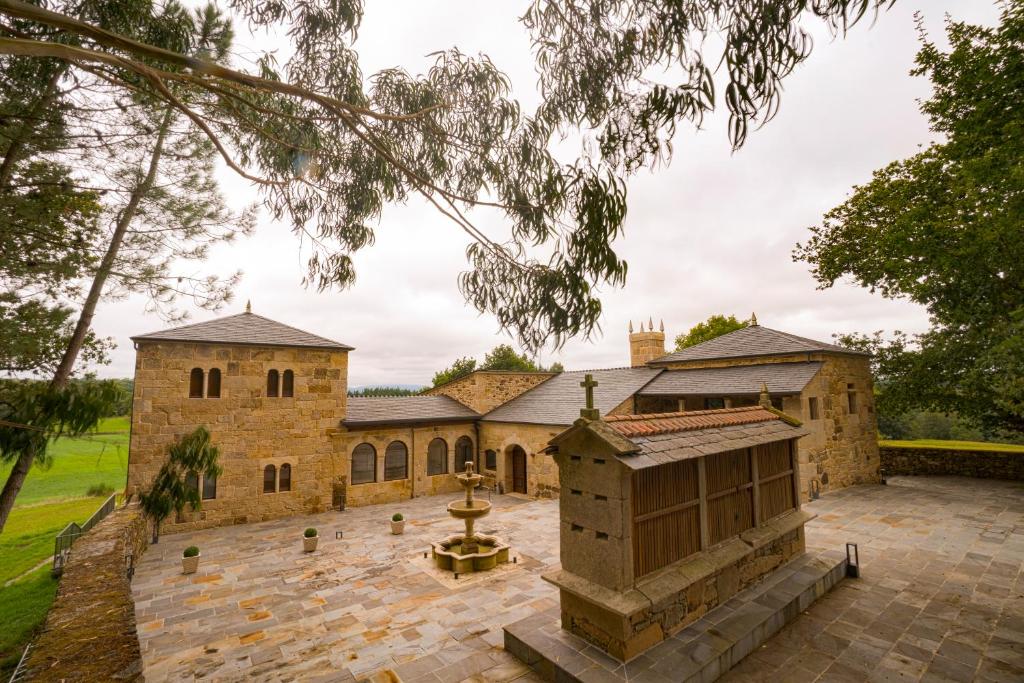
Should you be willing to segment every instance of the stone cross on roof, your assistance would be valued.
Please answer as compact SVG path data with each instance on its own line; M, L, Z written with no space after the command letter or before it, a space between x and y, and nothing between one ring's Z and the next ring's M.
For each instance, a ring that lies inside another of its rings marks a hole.
M585 389L586 401L586 407L580 410L581 417L593 420L599 419L599 412L594 406L594 389L599 383L593 379L593 374L587 373L583 382L579 385Z

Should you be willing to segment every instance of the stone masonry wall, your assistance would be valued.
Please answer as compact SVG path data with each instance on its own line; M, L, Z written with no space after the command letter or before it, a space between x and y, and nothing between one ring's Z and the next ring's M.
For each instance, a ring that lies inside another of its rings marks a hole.
M142 681L142 664L130 584L127 577L125 555L131 551L136 562L146 547L149 534L146 522L136 504L115 511L75 542L63 572L55 600L47 616L43 629L34 642L24 666L27 673L25 680L40 682Z
M332 494L332 445L327 432L346 416L347 351L189 343L148 342L139 345L137 353L127 491L134 494L147 488L167 457L168 446L200 425L210 429L213 444L219 448L223 473L217 481L216 499L202 502L201 510L170 518L161 526L164 532L265 520L294 514L319 512L330 506ZM206 371L219 367L222 377L221 398L189 398L189 373L196 366ZM294 398L266 397L266 380L269 369L294 371ZM263 467L272 463L278 471L285 462L291 466L291 491L263 494Z
M497 454L497 471L483 471L489 477L496 483L501 483L507 493L512 491L512 450L515 445L521 446L527 454L527 494L535 496L558 496L558 470L551 456L543 452L551 439L565 430L568 426L534 425L530 424L489 422L483 421L480 425L480 447L481 459L485 450L495 450Z
M338 430L331 435L334 446L334 461L333 472L336 481L351 482L351 455L354 448L364 442L373 446L377 454L377 482L346 485L346 505L352 507L393 502L415 497L462 491L455 477L455 443L463 435L473 441L475 455L476 443L473 423L461 423L417 427L390 427L350 431ZM404 442L409 452L408 472L410 476L405 480L384 481L384 462L387 445L396 440ZM443 438L448 446L448 470L446 474L427 476L428 446L434 438Z
M426 395L446 395L482 414L487 412L509 401L555 375L554 373L542 372L490 371L476 371L467 376L425 391Z
M886 476L909 475L944 475L1024 481L1024 452L969 451L921 448L889 447L884 446L880 448L882 474Z

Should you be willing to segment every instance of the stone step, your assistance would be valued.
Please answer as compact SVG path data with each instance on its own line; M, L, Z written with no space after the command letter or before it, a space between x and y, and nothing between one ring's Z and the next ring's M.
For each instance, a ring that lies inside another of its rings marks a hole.
M749 587L684 629L626 663L620 662L582 639L561 629L559 608L553 608L504 627L504 648L535 670L544 680L559 683L614 683L627 680L633 683L704 683L716 680L845 578L847 563L845 555L837 551L814 556L804 555L781 567L757 584Z

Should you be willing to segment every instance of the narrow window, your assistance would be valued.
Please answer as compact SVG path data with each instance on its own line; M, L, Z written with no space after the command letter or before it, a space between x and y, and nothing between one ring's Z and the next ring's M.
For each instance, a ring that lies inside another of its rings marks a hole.
M216 498L216 476L208 474L204 474L202 488L202 500L211 500Z
M852 384L847 384L848 412L851 414L855 414L858 408L857 403L857 394L855 389L855 385L851 383Z
M497 466L497 454L495 450L489 450L491 449L485 451L485 468L488 470L496 470Z
M207 382L207 398L220 398L221 392L221 371L217 368L213 368L209 370Z
M279 475L279 482L278 491L282 492L291 491L291 468L290 464L286 463L281 465Z
M267 379L267 397L278 397L279 391L279 374L276 369L268 370Z
M351 471L351 483L356 484L370 483L376 481L376 452L373 446L367 443L362 443L355 447L352 454Z
M448 447L446 442L440 438L435 438L428 444L428 453L427 474L431 476L448 473Z
M200 368L193 368L190 373L189 390L189 398L203 398L204 371Z
M270 465L265 466L263 474L263 493L276 493L276 469L274 465L270 464Z
M456 441L455 450L455 468L457 472L464 472L466 467L466 462L474 462L474 452L472 440L466 436L462 436Z
M721 397L717 397L715 398L706 398L704 402L704 408L708 410L717 409L725 409L725 399Z
M294 397L294 376L293 371L289 369L283 372L281 397Z
M199 492L199 482L198 475L195 471L191 471L186 474L185 482L187 490Z
M407 470L408 451L406 445L400 441L394 441L388 445L385 453L384 464L384 481L405 479L408 475Z
M820 418L819 407L819 402L817 397L811 397L808 399L809 417L810 420L817 420Z

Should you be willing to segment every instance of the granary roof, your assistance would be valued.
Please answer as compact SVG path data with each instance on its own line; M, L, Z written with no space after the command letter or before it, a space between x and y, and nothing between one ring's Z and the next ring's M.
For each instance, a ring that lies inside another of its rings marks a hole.
M641 390L641 395L660 396L705 395L715 394L754 395L759 393L762 384L766 384L772 394L799 394L822 366L822 362L804 362L800 363L775 363L717 368L703 368L667 371L658 376Z
M133 342L158 341L181 342L199 342L267 346L300 347L340 350L352 350L353 347L292 327L250 312L239 314L131 337Z
M608 427L628 439L637 447L635 452L619 456L619 460L632 469L638 469L800 437L809 433L797 421L775 410L754 406L729 409L612 417L604 418Z
M558 425L570 425L580 416L579 410L585 404L585 392L580 384L588 372L598 384L594 392L595 406L601 413L607 413L628 399L660 373L661 369L640 367L564 372L556 375L487 413L481 418L487 421Z
M755 324L729 333L671 354L649 361L649 365L659 365L665 363L698 360L710 360L741 357L781 355L799 353L821 352L863 355L867 354L836 345L801 337Z
M352 397L348 399L346 416L342 423L346 427L368 427L384 425L471 421L478 419L480 414L451 398L443 395L418 395L401 397Z

